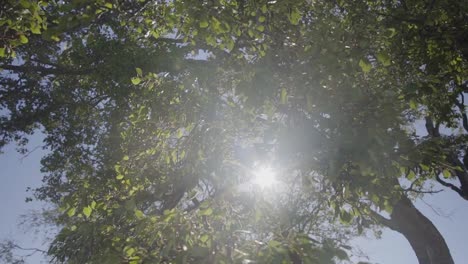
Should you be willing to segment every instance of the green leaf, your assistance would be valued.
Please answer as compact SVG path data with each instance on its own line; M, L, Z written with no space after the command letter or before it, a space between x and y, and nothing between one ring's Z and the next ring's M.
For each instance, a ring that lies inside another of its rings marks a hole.
M281 104L286 104L287 102L287 90L284 88L282 88L281 93L280 100Z
M141 81L142 80L138 77L133 77L131 80L134 85L138 85Z
M31 6L31 2L27 0L20 0L19 2L22 7L27 9L28 8Z
M5 57L5 48L3 47L1 48L0 49L0 57Z
M134 211L136 217L138 218L136 219L140 219L144 218L144 214L141 210L135 209L135 213Z
M253 38L255 34L254 34L253 30L249 28L247 32L250 37Z
M120 180L124 178L124 175L120 174L115 177L117 178L115 179Z
M344 210L341 210L340 215L340 222L344 224L350 224L352 219L352 217L350 213Z
M200 215L204 216L208 216L212 214L213 212L214 211L210 208L205 208L207 209L204 209L200 211Z
M129 160L129 156L127 155L126 154L123 158L124 161L128 161Z
M266 17L264 16L260 16L258 20L259 20L259 22L263 23L266 19Z
M383 52L379 52L381 53L377 54L377 60L381 63L382 63L383 66L389 66L391 65L391 61L390 57L387 53Z
M277 248L281 247L282 243L281 245L281 242L275 240L271 240L268 244L269 247L272 248Z
M443 174L444 178L446 178L447 179L452 177L452 175L450 171L448 170L443 170Z
M209 25L208 21L204 19L205 20L200 21L199 25L201 29L202 28L207 28Z
M230 51L232 51L234 47L235 44L233 40L228 40L226 44L227 49Z
M205 242L208 241L209 237L207 234L205 234L200 237L200 241L203 243L207 243Z
M362 59L359 61L359 65L364 73L368 73L372 68L372 66L370 62L366 59Z
M130 247L126 249L125 252L128 257L132 256L136 251L134 248Z
M87 217L89 218L90 214L91 216L92 211L93 211L91 207L87 206L88 207L84 207L83 210L83 214Z
M417 102L413 100L410 100L409 104L411 109L416 110L417 108Z
M39 34L41 33L40 26L36 24L33 24L30 29L33 34Z
M74 216L76 212L76 208L73 207L71 208L67 211L67 215L70 217Z
M111 3L105 3L104 6L109 9L112 9L113 8L113 4Z
M137 75L140 77L144 76L143 75L142 69L140 68L136 68Z
M429 166L424 164L420 164L421 169L424 171L429 171L430 169L430 167Z
M387 213L391 214L393 210L393 207L388 200L385 200L384 203L384 209Z
M290 23L294 25L298 25L301 18L301 14L299 10L297 8L293 8L295 9L292 9L290 14L289 15L289 19Z
M19 38L20 42L24 44L28 43L28 38L24 35L20 35Z

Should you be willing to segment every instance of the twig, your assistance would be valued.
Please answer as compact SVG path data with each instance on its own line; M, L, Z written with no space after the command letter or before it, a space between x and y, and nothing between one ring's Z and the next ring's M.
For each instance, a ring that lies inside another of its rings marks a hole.
M37 150L38 149L42 147L42 145L39 145L37 146L33 149L25 154L19 159L20 161L21 162L31 154Z

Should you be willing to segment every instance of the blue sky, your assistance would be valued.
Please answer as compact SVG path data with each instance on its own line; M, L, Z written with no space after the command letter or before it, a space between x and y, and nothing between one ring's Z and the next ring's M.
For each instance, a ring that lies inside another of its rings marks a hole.
M16 152L14 146L5 147L5 153L0 156L0 175L2 182L0 186L0 207L2 214L0 221L0 238L13 238L26 247L39 247L45 249L46 245L42 244L42 239L30 231L24 234L23 228L18 228L17 224L20 216L31 210L40 208L41 204L37 202L25 203L26 191L26 187L36 187L41 184L40 159L45 153L41 148L24 158ZM441 193L426 196L423 200L433 208L420 201L416 203L417 207L428 217L433 221L446 240L456 263L466 263L468 256L466 237L468 237L468 230L465 226L468 218L468 202L463 200L452 191L447 190ZM386 229L383 233L382 239L378 240L370 238L356 238L353 245L362 249L370 258L369 262L384 264L410 264L418 262L408 243L399 233ZM30 150L41 144L41 136L33 136L29 145ZM41 257L36 255L28 259L28 263L32 264L41 263Z

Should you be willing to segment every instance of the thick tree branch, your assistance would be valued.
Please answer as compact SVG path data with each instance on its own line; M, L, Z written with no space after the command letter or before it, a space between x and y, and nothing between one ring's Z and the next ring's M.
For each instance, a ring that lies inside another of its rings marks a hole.
M388 219L384 217L378 213L372 210L369 210L370 212L371 217L379 223L393 230L398 231L398 228L396 224L390 219Z
M459 109L462 117L462 123L464 128L467 133L468 131L468 118L465 110L464 97L463 93L460 94L461 98L461 102L458 102L458 100L455 100L455 103Z

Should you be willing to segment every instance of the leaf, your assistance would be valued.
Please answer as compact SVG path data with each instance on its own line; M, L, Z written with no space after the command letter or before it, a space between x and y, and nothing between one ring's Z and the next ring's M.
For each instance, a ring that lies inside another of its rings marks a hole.
M20 42L24 44L28 43L28 38L24 35L20 35L19 38Z
M289 15L289 19L290 23L294 25L298 25L301 18L301 15L298 9L297 8L293 8L295 9L292 9L290 14Z
M121 166L118 164L114 166L115 171L118 173L122 172L121 171Z
M39 34L41 33L40 26L36 24L33 24L30 29L33 34Z
M0 49L0 57L5 57L5 48L3 47L1 48Z
M235 44L233 40L228 40L226 44L227 49L230 51L232 51L234 47Z
M359 65L364 73L368 73L371 70L372 66L370 62L366 59L362 59L359 61Z
M138 85L141 81L142 80L138 77L133 77L131 80L134 85Z
M120 180L124 178L124 175L120 174L115 177L117 178L115 179Z
M199 25L201 29L202 28L207 28L209 25L208 21L204 19L205 20L200 21Z
M383 52L379 52L381 53L377 54L377 60L381 63L382 63L383 66L389 66L391 65L391 61L390 57L387 53Z
M137 75L140 77L143 76L143 73L141 68L136 68Z
M340 222L344 224L350 224L352 219L352 217L350 213L344 210L341 210L340 215Z
M135 209L134 213L137 218L137 219L141 219L144 218L144 214L141 210Z
M201 242L204 243L207 241L208 241L209 237L207 234L205 234L201 236L200 239Z
M430 169L430 167L429 166L424 164L420 164L421 169L424 171L429 171Z
M282 88L281 93L280 100L281 104L286 104L287 102L287 90L284 88Z
M389 214L391 214L393 210L393 207L388 200L385 200L384 203L384 210Z
M129 156L127 155L126 154L123 158L124 161L128 161L129 160Z
M258 20L260 20L258 21L262 23L266 20L265 16L260 16Z
M253 30L249 28L247 32L250 37L253 38L255 34L254 34Z
M29 8L31 4L30 1L26 0L20 0L19 2L22 7L27 9L28 8Z
M73 207L71 208L67 211L67 215L70 217L74 216L76 212L76 208Z
M88 207L84 207L83 210L83 214L87 217L89 218L92 212L93 211L91 207L87 206Z
M113 4L111 3L105 3L104 6L109 9L112 9L113 8Z
M281 245L281 242L275 240L271 240L268 244L269 247L273 248L277 248L281 247L282 243Z
M136 250L134 248L130 247L126 249L125 252L128 257L132 256L135 252Z
M214 211L210 208L206 208L206 209L200 211L200 215L204 216L208 216L212 214L213 212Z
M452 177L452 175L450 171L448 170L443 170L443 174L444 178L446 178L447 179Z
M417 108L417 102L413 100L410 100L409 104L411 109L416 110Z

